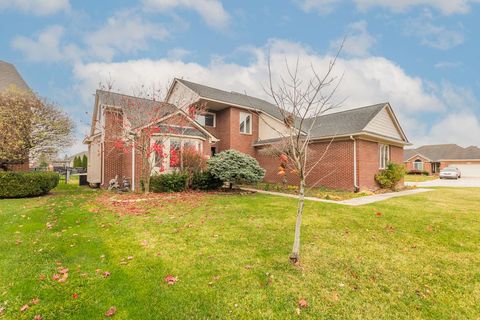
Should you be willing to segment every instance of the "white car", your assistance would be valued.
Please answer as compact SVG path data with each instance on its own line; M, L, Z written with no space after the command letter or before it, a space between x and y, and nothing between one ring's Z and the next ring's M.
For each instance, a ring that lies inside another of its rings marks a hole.
M442 169L439 174L439 178L441 179L445 178L448 179L448 178L452 179L456 179L461 178L461 173L459 169L455 167L449 167Z

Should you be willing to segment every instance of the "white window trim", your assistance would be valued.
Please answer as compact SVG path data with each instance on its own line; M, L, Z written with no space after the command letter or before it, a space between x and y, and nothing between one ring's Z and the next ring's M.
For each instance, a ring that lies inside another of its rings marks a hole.
M417 161L420 159L418 159L412 162L414 163L413 166L415 170L424 170L424 165L423 161L419 160L421 161ZM416 167L417 164L420 164L421 167L419 168Z
M183 151L185 141L186 142L195 142L197 146L197 151L203 155L203 141L200 139L188 138L184 138L176 136L172 136L164 139L158 139L153 138L151 142L152 146L155 142L159 141L161 142L163 140L163 144L165 151L166 149L167 157L163 161L163 166L165 170L162 172L160 172L160 166L154 166L152 169L152 174L172 173L172 168L170 168L170 145L171 139L180 140L180 150ZM150 161L154 161L155 154L153 152L150 157Z
M251 113L247 112L240 112L239 117L239 130L240 134L251 135L252 135L253 127L253 117ZM241 117L242 119L242 114L250 117L250 123L249 132L242 132L240 128L241 122L242 122Z
M387 166L390 160L390 150L389 145L383 144L379 144L379 169L386 169Z
M212 115L213 117L213 126L211 126L204 124L202 125L201 123L199 124L206 127L216 127L216 113L210 112L203 112L198 115L198 116L202 116L208 114L208 115Z

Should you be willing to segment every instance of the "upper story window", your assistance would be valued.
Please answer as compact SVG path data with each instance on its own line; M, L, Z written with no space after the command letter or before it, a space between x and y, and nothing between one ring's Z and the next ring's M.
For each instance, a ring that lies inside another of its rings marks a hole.
M216 125L216 117L215 113L206 112L201 114L196 115L196 121L202 125L203 126L215 127Z
M382 169L386 169L387 166L390 160L390 158L389 145L381 144L379 146L379 164L380 164L379 168Z
M240 112L240 133L247 134L251 134L252 132L252 115L249 113Z

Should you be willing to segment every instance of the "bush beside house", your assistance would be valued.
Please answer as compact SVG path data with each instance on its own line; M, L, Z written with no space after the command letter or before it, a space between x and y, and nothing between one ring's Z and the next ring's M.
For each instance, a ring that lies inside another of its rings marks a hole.
M208 167L213 176L216 177L222 181L230 183L231 188L233 184L252 183L256 183L262 180L265 174L265 170L261 167L256 159L246 154L233 150L227 150L219 153L207 161Z
M386 169L381 171L375 175L375 179L382 188L394 190L397 185L404 177L406 173L406 167L402 164L389 163Z
M0 172L0 198L19 198L40 196L46 194L58 185L59 180L59 176L57 173L49 172L12 172Z

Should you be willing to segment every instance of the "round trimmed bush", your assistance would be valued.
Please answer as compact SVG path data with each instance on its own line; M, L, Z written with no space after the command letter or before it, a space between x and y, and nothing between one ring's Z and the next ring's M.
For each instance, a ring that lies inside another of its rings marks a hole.
M57 173L49 172L13 172L8 171L4 172L0 172L0 198L19 198L40 196L46 194L58 185L59 180L59 176Z
M232 184L251 183L256 183L262 180L265 174L265 170L260 166L257 160L249 155L233 150L228 150L218 153L207 161L208 169L212 175L225 182Z

